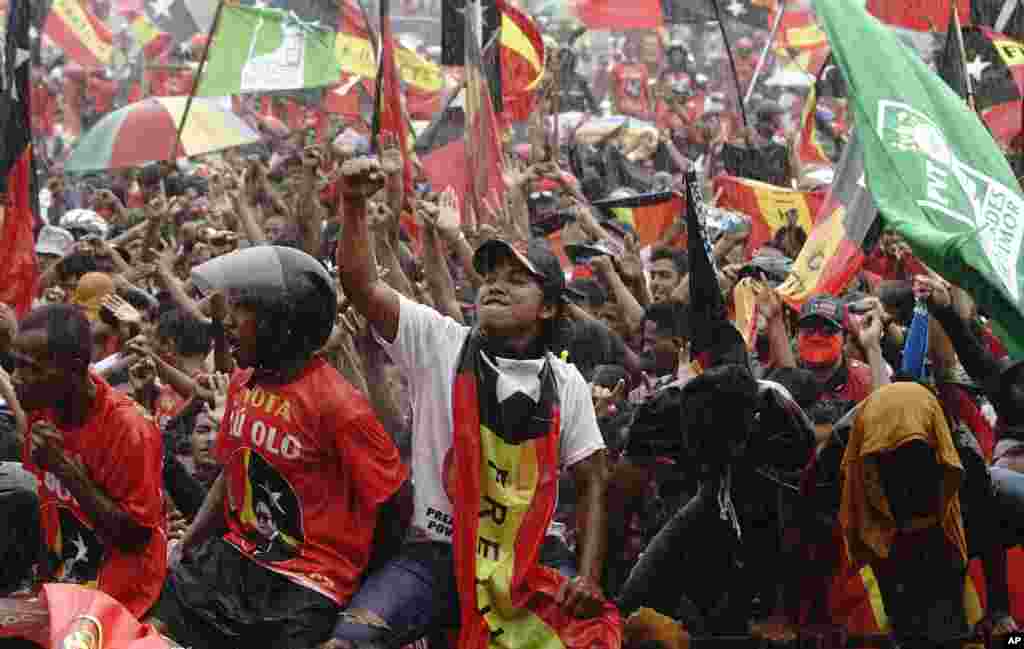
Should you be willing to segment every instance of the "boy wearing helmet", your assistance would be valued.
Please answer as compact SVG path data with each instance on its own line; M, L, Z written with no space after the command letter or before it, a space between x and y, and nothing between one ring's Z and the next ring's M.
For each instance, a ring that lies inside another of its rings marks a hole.
M149 621L182 645L198 648L233 646L306 649L328 637L340 607L348 602L369 562L379 507L393 496L407 476L396 448L378 421L366 397L349 385L334 368L316 354L332 332L337 305L333 282L320 263L302 251L278 246L258 246L219 257L193 269L193 283L203 291L222 293L227 301L215 307L214 328L223 327L238 367L232 376L215 453L223 468L180 546L180 559L172 571Z
M520 646L516 638L596 649L618 646L621 633L614 608L605 600L600 588L605 542L605 452L588 387L578 370L557 357L565 273L544 241L487 241L477 249L472 263L484 279L477 296L478 326L467 328L423 305L405 299L377 277L367 222L366 200L383 185L378 162L370 158L346 162L341 179L345 236L338 245L339 276L349 300L368 318L382 346L409 379L413 407L412 468L416 485L410 535L398 556L370 576L343 615L325 649L401 644L445 628L459 627L458 648L482 647L499 634L510 647ZM577 491L579 530L577 576L570 580L537 560L554 510L560 468L571 470Z

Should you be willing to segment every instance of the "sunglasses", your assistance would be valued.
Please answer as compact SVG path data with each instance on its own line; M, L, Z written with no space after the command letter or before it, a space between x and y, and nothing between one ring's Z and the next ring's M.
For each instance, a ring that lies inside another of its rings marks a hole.
M816 318L799 323L800 332L809 333L816 333L822 335L832 336L841 333L842 329L834 323L826 320Z

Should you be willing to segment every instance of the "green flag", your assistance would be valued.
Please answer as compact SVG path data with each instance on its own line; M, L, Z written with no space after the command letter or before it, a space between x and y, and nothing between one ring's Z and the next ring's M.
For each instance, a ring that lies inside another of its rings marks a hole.
M1024 233L1024 197L1006 159L975 113L912 51L901 44L894 32L869 15L857 0L814 0L814 8L826 31L834 58L847 80L849 102L863 145L867 182L885 224L904 236L917 256L937 272L966 290L994 318L996 332L1015 356L1024 355L1024 315L1020 306L1022 271L1021 246Z
M196 96L220 96L251 92L319 87L337 82L342 74L334 52L335 32L316 23L304 22L293 13L280 10L225 4L210 49L203 75Z

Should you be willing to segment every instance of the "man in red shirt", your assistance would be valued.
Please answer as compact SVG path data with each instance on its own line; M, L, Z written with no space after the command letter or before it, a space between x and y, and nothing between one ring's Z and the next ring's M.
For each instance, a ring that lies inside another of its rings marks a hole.
M44 580L77 583L96 587L123 603L135 616L142 616L157 599L166 574L166 541L161 483L162 439L156 427L142 415L135 403L89 371L92 347L89 321L76 306L48 305L31 312L22 323L12 348L17 367L12 378L17 396L31 423L31 438L23 450L25 466L38 478L42 535L48 552L48 563L41 568Z
M182 645L198 649L231 646L307 649L329 637L341 606L346 605L368 565L380 506L393 497L407 475L393 442L378 421L366 397L349 385L333 367L316 355L332 331L338 304L332 280L318 261L298 250L273 246L258 246L217 258L193 269L193 283L205 292L223 292L231 297L225 314L214 312L214 328L224 327L237 367L231 382L215 453L224 468L180 545L181 556L149 621Z

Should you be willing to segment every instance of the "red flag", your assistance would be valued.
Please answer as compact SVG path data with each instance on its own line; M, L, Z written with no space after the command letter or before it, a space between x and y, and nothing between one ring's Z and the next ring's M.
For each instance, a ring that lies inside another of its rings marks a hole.
M380 0L380 29L381 51L377 84L376 107L373 132L379 149L381 135L387 133L395 137L402 152L404 169L403 178L407 198L411 198L413 189L413 172L409 149L410 144L409 127L404 105L404 95L395 58L395 42L392 31L390 17L390 0Z
M4 270L4 280L0 284L0 301L8 304L14 308L19 318L23 317L31 308L36 289L38 274L34 252L33 213L30 204L31 164L31 151L28 148L7 176L8 193L5 207L1 207L3 223L0 238L0 265Z
M429 126L416 139L416 150L423 166L424 171L434 191L442 191L449 187L453 188L459 196L461 206L464 199L464 191L468 187L465 140L464 135L466 117L462 109L450 106L437 115Z
M575 12L579 20L590 29L609 29L618 31L630 29L657 29L665 26L661 0L578 0L575 4Z
M658 192L615 199L607 199L595 202L594 206L616 218L621 223L634 229L641 247L645 247L658 242L669 228L683 213L685 202L682 198L670 192Z
M470 0L466 6L465 70L466 76L465 104L466 122L466 160L468 169L466 195L478 223L487 220L489 212L484 205L484 199L496 207L504 204L505 196L503 173L504 164L498 129L498 122L492 102L490 87L485 70L484 57L497 56L497 38L493 38L481 48L477 36L481 31L476 28L478 15L477 5L482 0Z
M534 91L544 73L545 51L542 36L536 24L531 18L514 7L504 0L497 0L502 19L500 34L501 82L503 108L503 114L508 121L526 121L535 106L537 95Z
M895 27L924 32L939 32L945 30L954 1L962 24L969 23L971 12L971 0L868 0L866 10L882 22Z
M4 193L0 233L0 266L3 270L3 279L0 283L0 300L14 307L20 318L31 308L36 289L37 277L33 235L35 194L33 190L33 168L30 135L31 131L29 65L20 54L30 52L30 6L28 0L11 0L8 7L7 37L4 43L3 78L8 80L0 98L0 180Z

